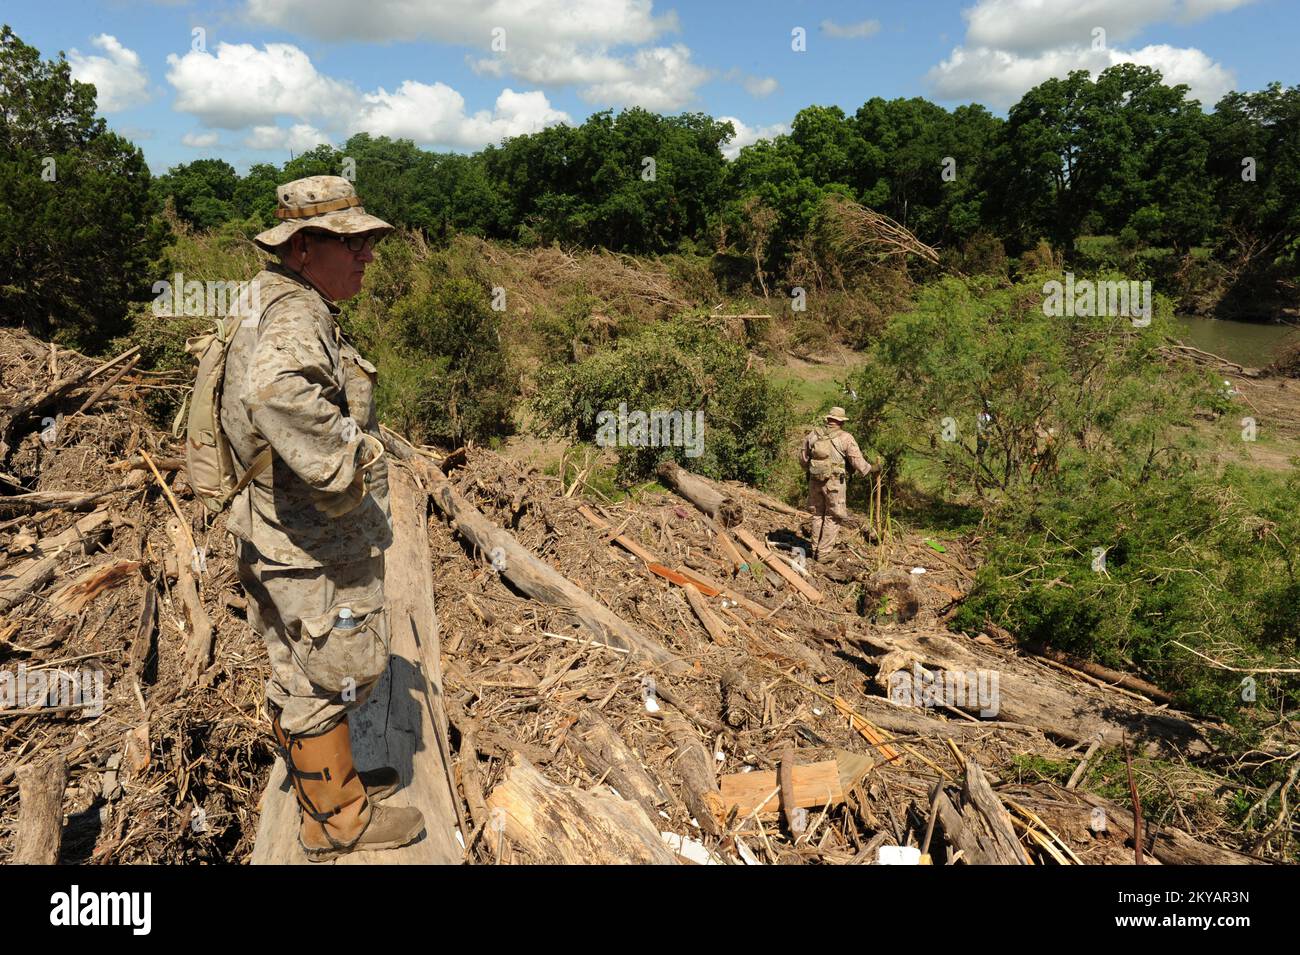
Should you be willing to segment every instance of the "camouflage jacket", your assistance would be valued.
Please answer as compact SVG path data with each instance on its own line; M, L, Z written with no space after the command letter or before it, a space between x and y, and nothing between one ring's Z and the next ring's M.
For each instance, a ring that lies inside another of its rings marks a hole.
M850 433L842 429L834 430L827 428L825 430L836 449L844 459L847 466L861 475L870 473L871 467L862 454L856 441ZM812 449L818 438L818 431L813 431L806 436L800 451L800 461L804 468L808 468L812 459Z
M376 371L342 335L336 320L338 310L305 279L274 263L256 277L262 310L260 319L245 318L231 339L227 354L220 422L242 472L268 444L273 452L272 465L233 500L228 528L237 537L250 543L265 560L297 567L336 565L379 555L391 541L386 460L381 459L367 474L369 492L355 509L337 519L329 517L316 505L326 495L341 494L351 483L366 455L360 431L380 436L373 394Z

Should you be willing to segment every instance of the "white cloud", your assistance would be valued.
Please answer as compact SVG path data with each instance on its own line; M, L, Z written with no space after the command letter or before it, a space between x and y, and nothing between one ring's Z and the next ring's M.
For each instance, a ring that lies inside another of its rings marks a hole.
M306 152L322 144L333 145L332 139L308 123L297 123L288 128L272 125L259 125L254 127L244 141L244 145L252 149L286 151L296 153Z
M652 41L664 32L680 29L675 13L654 17L652 0L441 0L369 0L365 4L350 0L247 0L246 13L254 22L329 40L408 40L416 37L489 49L494 29L503 29L507 50L543 44L638 45Z
M214 131L198 133L192 132L184 134L181 138L182 144L190 148L203 149L209 148L217 144L220 135Z
M503 89L492 109L469 113L462 94L442 82L430 84L407 80L391 93L382 87L367 94L317 71L307 54L292 44L267 44L262 50L247 44L220 44L215 54L191 51L183 56L170 55L167 78L177 90L175 109L193 114L207 127L248 130L243 143L253 149L306 151L321 143L332 143L359 131L396 138L409 138L421 144L473 150L511 136L534 132L546 126L571 121L569 115L553 108L544 92ZM607 74L615 80L625 76L617 71Z
M601 56L598 67L607 74L601 79L579 90L579 94L585 101L598 104L633 105L660 112L670 112L682 108L694 98L696 88L710 77L710 72L690 62L691 51L682 44L638 50L628 59L616 60Z
M1024 55L996 49L957 47L948 58L928 72L926 79L940 99L976 100L1001 108L1009 107L1026 91L1052 77L1063 77L1073 70L1085 69L1094 75L1115 64L1129 62L1149 66L1160 71L1167 85L1186 83L1190 88L1190 94L1208 108L1235 85L1234 74L1196 48L1177 48L1166 45L1151 45L1135 50L1077 48L1049 50L1036 55Z
M765 77L749 76L744 79L743 84L747 92L756 97L765 97L774 92L779 87L776 79L772 77Z
M1073 70L1086 69L1094 76L1112 65L1129 61L1159 70L1167 84L1187 83L1193 96L1209 108L1236 83L1233 73L1200 50L1155 43L1134 49L1115 46L1154 24L1173 21L1186 22L1242 6L1254 0L980 0L962 13L969 26L964 44L954 48L948 57L925 74L929 85L940 99L977 100L1002 109L1012 104L1027 90L1052 77L1063 77ZM1093 33L1099 26L1105 33Z
M710 78L710 72L692 63L690 50L682 43L650 46L660 35L680 30L675 12L656 17L652 0L447 0L435 3L404 0L247 0L246 13L255 22L330 40L409 40L415 37L468 46L485 54L468 60L477 73L499 77L512 76L525 83L543 86L577 86L584 101L668 111L680 109L693 101L697 87ZM628 52L614 52L617 47L634 47Z
M848 24L838 24L832 20L826 19L821 22L821 29L827 36L838 39L868 38L879 32L881 25L879 21L870 19Z
M789 132L789 127L785 124L779 123L766 126L752 127L735 117L731 116L718 117L718 122L731 122L736 132L730 141L722 145L721 150L726 159L732 160L737 157L741 149L756 142L761 139L769 139Z
M549 125L571 122L569 114L553 109L542 91L521 92L505 89L497 98L494 110L467 114L464 99L460 93L443 83L427 84L407 80L392 94L380 87L377 92L363 96L364 105L355 126L357 130L395 138L408 138L422 144L464 148L478 148L511 136L535 132Z
M307 54L292 44L268 43L260 50L252 45L220 43L215 54L191 50L183 56L169 54L167 79L177 90L175 109L195 115L207 126L239 130L251 125L271 125L279 115L314 116L345 112L358 99L353 87L318 73Z
M106 55L84 55L74 49L68 54L72 77L76 81L95 84L99 111L106 113L119 111L145 102L149 99L148 78L138 54L124 46L113 35L101 34L90 41L94 46L104 51Z
M1069 48L1091 44L1093 28L1104 28L1107 43L1130 39L1148 25L1175 20L1190 21L1245 5L1252 0L980 0L974 6L963 11L968 27L966 42L972 46L1019 52L1040 52L1053 47Z
M501 76L507 72L527 82L543 86L577 86L584 101L605 105L640 106L650 110L675 111L694 100L696 88L711 77L711 72L692 63L690 49L681 43L670 46L646 47L624 56L612 56L603 48L580 48L574 45L550 44L528 51L500 53L470 61L474 70L481 74Z

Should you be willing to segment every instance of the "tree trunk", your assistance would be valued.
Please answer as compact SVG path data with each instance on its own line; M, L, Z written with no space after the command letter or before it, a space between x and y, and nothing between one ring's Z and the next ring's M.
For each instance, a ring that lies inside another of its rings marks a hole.
M661 463L657 470L657 476L682 497L694 504L698 509L726 527L737 526L743 519L743 506L740 499L721 493L712 482L686 471L673 461L668 460Z

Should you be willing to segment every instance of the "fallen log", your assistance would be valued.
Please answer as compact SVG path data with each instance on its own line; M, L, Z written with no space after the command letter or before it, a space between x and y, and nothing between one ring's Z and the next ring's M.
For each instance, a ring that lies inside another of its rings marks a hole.
M1122 746L1126 737L1139 744L1147 755L1157 756L1174 754L1205 755L1211 750L1200 729L1194 723L1168 711L1145 711L1134 705L1133 698L1065 677L1059 672L1010 652L1003 653L968 640L960 640L940 630L878 629L852 637L852 641L886 650L891 663L881 668L874 679L886 696L892 697L890 681L892 673L908 668L908 660L934 673L964 678L967 692L964 700L941 701L974 715L1033 726L1058 739L1079 743L1100 738L1105 746ZM992 689L991 700L972 700L974 683L980 683L983 692ZM910 691L921 692L921 687L911 686Z
M1081 658L1038 642L1024 644L1025 649L1030 653L1082 672L1097 679L1138 693L1158 703L1170 703L1174 700L1171 695L1154 684L1140 678Z
M53 865L58 862L61 845L63 822L63 798L69 776L67 762L61 753L40 763L23 766L17 770L20 804L12 864Z
M778 608L766 606L759 602L747 597L732 589L693 566L685 568L678 568L678 572L689 579L703 584L717 591L722 596L746 611L757 620L764 620L771 618Z
M679 864L673 852L664 844L658 827L638 803L609 794L556 785L545 778L521 754L513 755L504 778L486 799L494 821L489 827L489 840L504 837L527 851L532 862L548 864ZM491 832L499 824L500 832Z
M708 480L693 474L670 459L659 464L656 475L678 494L693 504L702 512L727 527L735 526L743 521L743 506L738 498L723 494Z
M485 827L488 822L488 811L485 800L482 777L478 763L479 750L477 740L479 729L477 721L467 715L457 702L453 700L448 703L447 710L450 723L455 728L460 739L458 750L458 760L459 779L475 828Z
M714 643L724 646L729 645L731 641L725 626L709 608L704 597L694 585L689 584L682 589L691 608Z
M91 492L31 492L0 497L0 510L45 510L52 509L79 510L90 506L114 494L131 489L124 485L106 490Z
M1170 827L1161 826L1145 833L1143 848L1161 863L1167 865L1258 865L1267 863L1231 849L1215 846L1199 841L1184 831ZM1119 829L1127 839L1133 839L1134 817L1131 811L1102 797L1089 793L1077 793L1078 797L1091 806L1104 809L1107 823Z
M683 799L703 831L713 835L721 835L719 792L714 770L715 761L705 749L697 734L682 717L671 711L664 711L661 721L666 734L677 750L670 761L682 785Z
M390 448L398 448L428 480L428 492L437 508L482 557L507 580L527 595L544 603L570 610L599 642L639 655L674 676L691 672L690 665L628 623L519 544L512 534L495 524L456 491L444 473L430 461L419 458L396 442L390 442Z
M1089 844L1105 844L1108 832L1115 831L1122 841L1119 845L1113 843L1110 851L1113 856L1119 847L1133 838L1133 815L1129 808L1094 794L1065 789L1056 785L1040 783L1032 787L1019 787L1009 790L1015 801L1035 811L1044 817L1055 816L1062 835L1068 835L1082 853ZM1145 830L1144 850L1162 865L1269 865L1268 860L1198 840L1183 830L1167 826L1158 826ZM1133 856L1131 850L1123 850L1124 861L1131 863ZM1045 790L1053 796L1043 795Z
M658 808L666 799L639 759L607 721L595 709L587 709L580 714L576 723L565 737L566 744L576 753L594 778L602 778L624 798L637 802L652 820L657 817Z

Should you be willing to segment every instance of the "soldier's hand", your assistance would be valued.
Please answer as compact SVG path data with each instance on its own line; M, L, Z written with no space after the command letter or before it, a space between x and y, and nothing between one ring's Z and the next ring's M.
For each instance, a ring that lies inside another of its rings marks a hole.
M335 493L316 492L313 501L318 510L332 518L336 518L351 512L361 505L368 493L368 473L384 454L384 447L379 439L368 433L362 433L363 451L367 459L357 467L353 480L343 491Z

